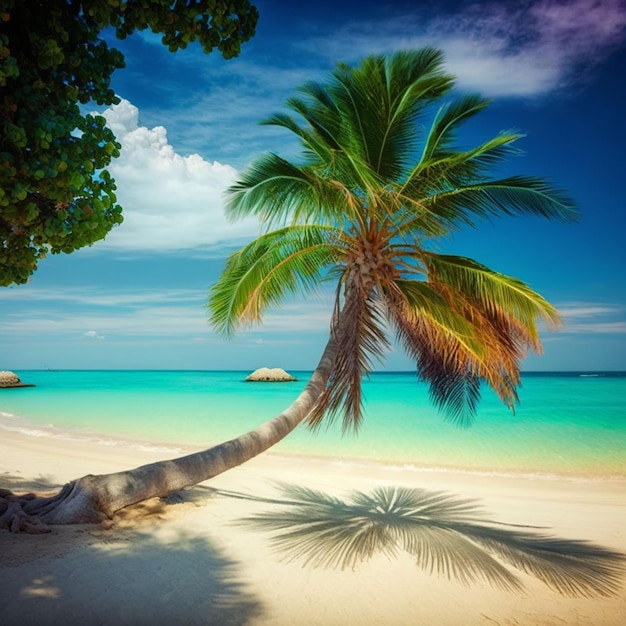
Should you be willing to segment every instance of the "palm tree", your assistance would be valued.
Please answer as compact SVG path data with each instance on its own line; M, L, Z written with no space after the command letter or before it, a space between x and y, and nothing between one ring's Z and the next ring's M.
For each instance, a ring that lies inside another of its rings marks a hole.
M475 412L482 381L491 386L508 407L516 404L520 362L528 350L540 351L537 321L558 324L557 310L521 281L494 271L470 259L433 252L433 242L458 229L499 215L535 215L573 220L576 211L567 196L540 179L518 176L492 180L487 171L512 153L518 134L504 133L466 151L453 145L460 125L487 107L487 101L470 94L439 107L426 131L421 130L436 101L451 91L454 79L443 71L443 54L431 48L367 58L357 67L339 65L326 84L309 82L286 104L302 121L284 114L273 115L266 123L288 129L302 142L302 163L292 163L272 153L258 158L228 191L226 211L232 219L256 214L264 225L263 235L230 257L210 296L211 321L226 336L242 324L259 321L267 308L292 293L307 293L325 281L336 280L337 286L329 340L309 383L290 408L254 430L208 450L107 476L87 476L68 484L50 499L18 500L0 495L0 524L28 529L32 517L51 523L83 522L108 517L125 506L201 482L242 463L274 445L305 420L312 426L343 413L344 429L357 429L362 417L361 382L377 358L383 358L390 328L416 363L418 375L429 383L432 399L454 419L467 421Z
M210 305L213 324L227 336L241 324L258 322L267 308L292 293L307 293L328 279L338 281L327 354L332 367L323 373L325 389L305 416L311 427L342 412L344 429L357 429L362 418L361 379L389 346L389 328L416 364L418 376L428 383L432 400L452 418L465 422L474 415L483 381L492 388L507 407L514 408L520 377L520 361L530 350L541 351L537 320L552 326L560 322L556 309L520 280L497 272L469 258L434 253L433 242L461 228L495 216L524 214L570 219L576 217L573 205L566 195L540 179L519 176L497 179L488 178L488 170L510 155L519 134L503 133L471 149L456 149L454 141L461 124L486 108L488 102L476 95L461 97L436 109L429 127L421 131L434 102L449 92L454 82L443 70L442 53L429 48L366 58L358 68L339 65L328 84L308 83L287 104L305 123L281 113L264 122L293 132L303 145L303 162L295 164L271 153L256 160L228 191L226 212L233 220L256 214L267 228L266 232L229 258L221 277L212 290Z

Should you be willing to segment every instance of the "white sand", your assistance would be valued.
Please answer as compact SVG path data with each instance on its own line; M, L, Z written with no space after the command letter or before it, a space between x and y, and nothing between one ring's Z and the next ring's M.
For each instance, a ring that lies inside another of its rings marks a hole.
M614 597L588 599L563 596L526 574L519 573L525 592L504 592L482 581L469 586L418 570L413 558L403 554L391 560L381 554L351 570L318 569L282 561L263 532L235 523L244 516L267 509L272 504L215 494L215 489L259 496L280 497L272 484L276 479L341 495L355 489L366 491L381 485L396 485L446 491L482 502L492 520L549 527L551 533L567 539L586 539L626 553L626 478L603 481L502 477L464 474L394 470L373 464L356 465L267 454L187 492L183 503L168 504L155 501L124 511L111 531L89 526L57 527L48 535L14 535L0 529L0 624L45 625L251 624L256 625L480 625L620 625L626 623L626 587ZM88 473L108 473L160 459L164 453L27 436L6 431L0 432L0 486L18 491L49 489Z

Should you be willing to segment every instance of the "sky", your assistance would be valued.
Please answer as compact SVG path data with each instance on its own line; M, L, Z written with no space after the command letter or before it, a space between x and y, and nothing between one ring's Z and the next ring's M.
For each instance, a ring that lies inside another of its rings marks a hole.
M299 147L287 131L259 125L260 120L285 109L284 101L308 80L325 80L338 61L355 64L369 54L430 45L445 51L447 69L456 75L458 92L478 92L492 100L491 106L470 124L461 139L471 145L511 128L526 134L517 144L522 153L505 166L502 173L538 175L567 190L578 204L581 219L575 224L532 218L506 218L465 230L440 243L440 251L474 258L494 269L521 278L558 308L564 321L558 332L541 331L545 354L528 356L523 370L626 370L626 202L622 184L626 175L626 0L547 0L459 2L318 1L305 3L260 0L258 31L236 58L225 62L217 52L205 56L196 45L172 55L153 33L139 33L115 44L126 56L126 68L115 73L112 85L122 102L102 112L122 145L122 154L108 169L116 180L125 221L103 241L73 254L46 257L28 284L0 289L0 369L254 369L265 366L297 370L313 370L326 343L333 295L325 290L305 301L294 299L267 314L261 326L243 330L228 340L216 334L209 324L205 301L227 255L260 233L257 222L228 223L222 209L222 193L257 155L270 151L296 159ZM377 369L412 370L413 363L395 347Z

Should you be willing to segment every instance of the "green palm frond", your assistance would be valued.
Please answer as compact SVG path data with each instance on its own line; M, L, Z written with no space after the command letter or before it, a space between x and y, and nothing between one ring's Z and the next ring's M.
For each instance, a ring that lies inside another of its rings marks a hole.
M526 176L516 176L498 180L470 183L458 188L446 189L434 193L423 199L422 203L425 210L438 215L448 223L450 228L458 228L461 224L475 226L475 216L484 219L504 216L529 215L573 221L577 220L577 213L571 201L564 192L539 178Z
M455 152L452 148L458 128L463 122L482 111L488 106L489 102L478 95L469 95L444 105L440 108L433 121L428 134L425 140L420 161L417 166L418 171L424 163L435 161L442 157L447 158Z
M347 498L340 498L317 491L287 484L278 486L284 497L273 509L250 516L240 522L272 533L272 545L289 560L298 560L315 567L353 568L380 553L394 559L400 551L409 552L420 569L469 585L482 581L508 591L523 590L522 582L506 565L538 578L558 593L576 597L615 596L620 590L626 555L589 542L559 538L487 520L476 502L445 493L410 488L380 487L370 493L354 492Z
M272 153L257 158L234 185L228 189L225 195L225 208L226 216L233 221L252 215L259 216L262 222L270 224L283 224L300 219L313 214L323 206L324 194L325 190L317 177L310 175L306 170L291 163Z
M333 138L327 133L320 137L322 129L312 129L301 126L296 119L291 116L281 113L276 113L260 123L266 125L280 126L294 133L301 141L304 147L314 154L321 152L320 159L322 163L327 161L330 156L331 150L335 148ZM287 102L288 106L302 115L306 109L305 105L301 100L294 98L290 98Z
M518 152L513 145L522 135L507 133L501 134L467 151L453 150L446 151L440 146L433 147L433 153L427 158L423 156L419 163L410 173L399 191L409 207L425 208L420 201L451 190L458 190L470 185L479 184L484 181L489 170ZM443 210L441 216L448 217ZM432 202L427 205L429 209Z
M338 172L326 171L325 164L297 166L271 153L257 158L236 183L227 190L225 208L227 217L234 221L250 215L257 215L267 228L296 223L321 223L334 225L362 220L363 195L360 191L360 180L356 180L350 164Z
M417 118L433 99L441 96L450 89L453 79L442 70L443 60L440 52L430 48L412 51L400 51L388 57L372 56L365 58L359 67L340 66L334 73L329 89L340 115L343 134L342 148L371 169L382 180L386 182L399 179L419 139L414 131Z
M324 274L326 268L337 264L342 256L341 231L329 227L313 225L287 227L261 236L239 251L230 256L219 279L212 288L208 304L213 325L223 334L231 334L238 325L258 321L267 307L281 302L288 293L308 294L315 290L320 283L327 278Z
M451 255L442 255L426 252L421 256L428 270L429 280L447 285L454 291L462 294L473 301L478 302L483 310L493 312L502 310L518 319L529 331L532 337L537 337L536 320L541 319L551 327L559 326L560 322L558 311L540 295L519 279L495 271L469 258Z
M303 96L298 98L294 97L288 99L286 103L288 107L300 115L303 120L309 125L305 138L305 144L317 154L321 147L320 156L327 156L321 161L327 163L333 152L341 149L340 140L340 126L341 118L332 99L324 85L310 80L298 90Z

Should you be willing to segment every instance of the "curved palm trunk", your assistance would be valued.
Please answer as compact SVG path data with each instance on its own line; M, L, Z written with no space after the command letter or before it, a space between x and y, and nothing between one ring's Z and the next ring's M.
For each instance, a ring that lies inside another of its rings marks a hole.
M45 524L66 524L99 522L107 519L120 509L153 497L162 497L171 492L205 481L258 455L280 441L305 419L326 387L335 360L337 345L332 333L317 367L305 388L294 402L282 413L251 431L236 438L206 450L175 459L156 462L127 471L104 475L88 475L66 484L58 494L47 498L19 497L9 493L0 491L0 527L5 526L14 531L45 532Z

